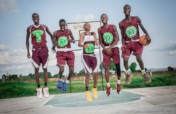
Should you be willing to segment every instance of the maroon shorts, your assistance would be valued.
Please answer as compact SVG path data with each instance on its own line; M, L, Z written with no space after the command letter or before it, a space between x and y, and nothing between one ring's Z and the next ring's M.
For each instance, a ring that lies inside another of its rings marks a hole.
M32 63L35 68L39 68L39 67L41 63L43 68L47 68L49 55L48 53L48 49L47 46L43 46L39 47L36 46L35 48L33 45L32 52Z
M57 60L57 66L65 66L67 61L68 66L73 67L74 67L74 63L75 57L74 52L70 51L65 51L67 52L62 51L58 51L56 56Z
M130 43L125 43L126 48L124 50L122 53L122 55L123 57L128 56L129 57L133 51L134 56L135 55L141 55L143 51L143 46L138 42L128 42Z
M91 73L91 69L92 71L93 72L97 72L98 70L97 58L96 58L95 54L89 54L91 55L87 54L83 54L82 57L82 62L85 68L85 72Z
M117 47L113 48L112 49L112 54L109 55L104 52L104 50L102 51L103 53L103 65L105 66L109 66L110 65L111 57L113 59L115 64L119 64L120 62L119 48Z

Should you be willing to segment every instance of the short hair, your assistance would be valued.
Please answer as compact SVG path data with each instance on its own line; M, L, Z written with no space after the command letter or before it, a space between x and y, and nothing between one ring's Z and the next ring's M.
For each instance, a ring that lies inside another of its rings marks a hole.
M131 10L131 6L128 4L126 4L126 6L125 4L123 8L125 9L126 7L130 7Z
M37 15L39 18L39 14L38 13L34 13L33 12L32 17L35 15Z
M103 13L100 18L102 18L102 16L106 15L108 18L107 14Z
M60 25L62 22L66 23L65 19L60 19L59 22Z
M90 24L89 22L84 22L86 23L82 26L85 27L85 25Z

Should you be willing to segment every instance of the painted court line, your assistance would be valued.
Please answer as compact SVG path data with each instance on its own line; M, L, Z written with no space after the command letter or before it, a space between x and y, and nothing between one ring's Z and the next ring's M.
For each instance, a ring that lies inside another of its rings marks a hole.
M47 100L40 105L40 107L47 103L48 101L52 99L55 95L53 95L49 98L47 99L49 100Z
M114 100L116 99L112 98L110 99L97 99L98 103L99 101L100 103L105 101L106 102L107 101ZM85 101L81 101L79 102L77 101L69 103L61 103L64 104L72 104L79 103L84 104L86 100L86 99L85 97ZM139 97L127 97L129 98L133 98L131 99L135 98L139 98L140 101L141 98ZM119 101L120 100L126 99L128 98L122 98L118 99L115 100ZM48 102L46 102L41 105L46 105L44 104ZM122 103L118 103L116 104L120 104ZM97 101L95 100L94 100L95 102ZM134 100L137 101L138 101L138 100ZM133 102L132 100L131 102ZM126 103L128 103L127 101ZM114 102L113 104L115 104ZM48 101L49 101L49 100L48 99Z

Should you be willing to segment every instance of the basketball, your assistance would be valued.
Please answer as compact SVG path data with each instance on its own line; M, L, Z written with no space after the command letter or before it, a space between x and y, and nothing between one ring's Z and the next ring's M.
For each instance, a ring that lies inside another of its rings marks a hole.
M141 45L146 46L150 44L149 40L148 40L146 35L144 35L140 37L139 42Z

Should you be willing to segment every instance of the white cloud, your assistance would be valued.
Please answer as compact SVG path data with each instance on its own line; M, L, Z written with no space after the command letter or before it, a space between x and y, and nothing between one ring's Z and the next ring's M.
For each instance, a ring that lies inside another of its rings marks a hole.
M169 55L174 56L176 56L176 50L171 50L170 52L169 50Z
M25 63L27 62L26 51L25 49L13 49L6 45L2 44L0 44L0 56L1 54L0 59L0 63L1 65L6 64L10 64L8 65L13 64L20 64Z
M18 13L16 0L0 0L0 13L8 12L17 13Z
M0 51L4 51L8 49L10 47L6 46L8 45L0 44Z
M173 41L169 41L168 46L172 45L176 45L176 41L175 40Z
M21 65L11 65L4 68L1 70L4 71L14 70L18 70L25 69L32 68L32 64L25 64Z
M87 14L83 15L77 14L73 19L73 21L77 22L81 22L92 21L94 20L94 15L92 14Z

